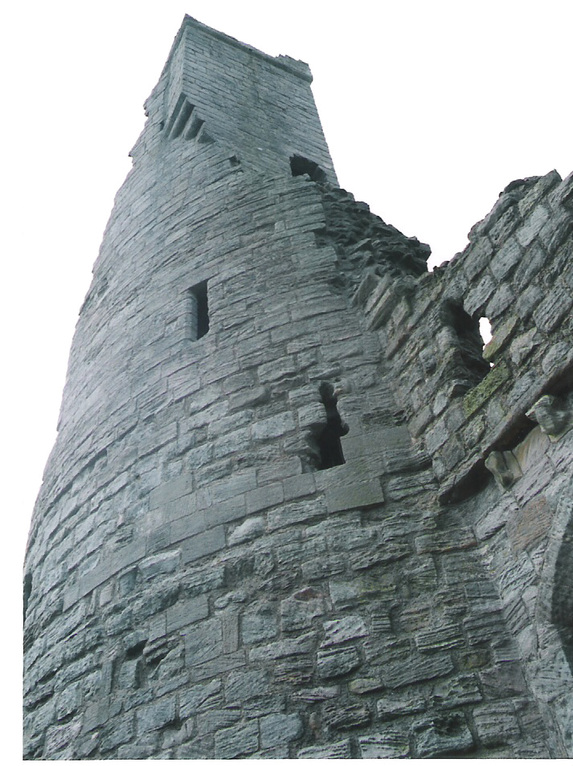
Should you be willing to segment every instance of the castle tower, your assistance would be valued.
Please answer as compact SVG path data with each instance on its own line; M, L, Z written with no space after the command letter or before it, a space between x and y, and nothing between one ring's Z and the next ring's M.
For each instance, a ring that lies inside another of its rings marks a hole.
M31 759L309 757L573 756L571 577L573 351L571 347L573 182L552 174L511 184L487 219L474 228L468 249L445 268L427 273L428 247L404 236L339 187L310 90L309 67L284 56L273 58L185 17L157 86L146 103L147 123L132 152L134 167L118 193L74 337L58 431L32 521L25 571L25 756ZM477 320L489 317L494 337L484 351Z

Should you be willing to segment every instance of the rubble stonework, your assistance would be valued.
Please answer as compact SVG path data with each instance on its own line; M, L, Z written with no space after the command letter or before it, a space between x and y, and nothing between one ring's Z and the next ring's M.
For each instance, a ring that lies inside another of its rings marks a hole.
M511 183L486 219L473 228L467 250L430 274L425 265L430 248L397 232L339 187L312 98L308 66L287 57L272 58L186 17L157 86L146 103L147 124L132 152L134 166L116 198L72 347L56 442L34 512L25 567L25 757L29 759L497 757L571 757L573 753L572 675L573 649L573 355L571 317L573 298L573 177L562 180L556 172ZM490 319L493 339L484 347L478 321Z

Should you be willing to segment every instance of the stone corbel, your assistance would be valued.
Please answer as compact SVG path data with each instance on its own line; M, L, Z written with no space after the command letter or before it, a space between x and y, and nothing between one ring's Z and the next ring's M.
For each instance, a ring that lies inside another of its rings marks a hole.
M506 451L502 452L496 451L492 451L485 460L485 466L493 475L498 486L503 490L508 489L516 480L523 475L517 460L511 451Z
M546 434L552 442L556 442L568 431L573 427L573 415L571 406L569 402L565 403L552 395L544 395L534 404L526 414L528 418L537 422L542 432Z

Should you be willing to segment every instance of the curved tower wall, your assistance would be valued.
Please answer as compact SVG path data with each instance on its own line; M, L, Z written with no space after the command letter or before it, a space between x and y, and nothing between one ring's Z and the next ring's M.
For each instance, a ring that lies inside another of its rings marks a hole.
M427 247L403 236L338 187L313 100L308 67L285 57L273 59L186 17L157 86L146 104L148 122L132 152L134 167L117 197L74 337L56 444L50 457L32 522L25 574L25 754L31 758L388 757L493 754L503 758L568 754L570 672L562 637L568 628L552 612L554 576L569 555L560 542L569 520L566 486L570 472L569 429L550 445L553 474L535 492L524 474L498 486L483 466L488 453L504 454L528 438L519 460L547 447L525 413L544 392L542 356L535 390L519 383L519 360L501 382L483 383L480 365L470 365L471 328L452 305L488 290L491 258L505 243L496 217L485 223L477 244L449 272L426 275ZM528 185L539 193L518 224L552 199L567 222L570 183L554 178ZM546 384L565 401L568 371L564 352ZM498 322L499 354L529 329ZM568 237L565 223L547 259L565 263ZM543 331L559 344L567 328L549 325ZM547 668L559 667L559 681L546 683ZM463 304L470 319L484 309ZM521 427L494 429L494 419ZM561 586L562 613L570 598Z

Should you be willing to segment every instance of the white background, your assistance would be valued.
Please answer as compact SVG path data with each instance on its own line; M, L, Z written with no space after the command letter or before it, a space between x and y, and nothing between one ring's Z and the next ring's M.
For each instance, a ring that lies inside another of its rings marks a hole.
M91 271L114 196L130 167L129 151L144 125L142 104L156 82L185 13L272 55L283 53L310 63L314 76L313 90L340 183L387 222L431 245L434 265L464 249L469 228L488 213L501 190L513 179L557 170L565 177L572 169L572 0L456 0L383 0L364 2L220 0L101 0L97 2L23 1L5 3L0 14L2 181L1 326L4 367L1 382L5 417L2 451L5 545L1 579L4 607L4 698L3 728L11 734L2 749L7 763L20 761L20 660L21 572L29 520L45 462L53 443L68 354L77 314L90 282Z

